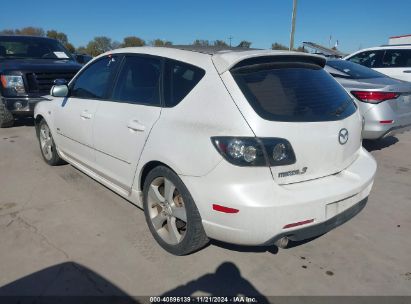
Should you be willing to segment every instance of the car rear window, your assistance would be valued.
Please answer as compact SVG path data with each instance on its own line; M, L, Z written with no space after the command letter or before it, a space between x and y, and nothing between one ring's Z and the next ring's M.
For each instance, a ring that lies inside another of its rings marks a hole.
M352 99L338 83L320 66L314 63L301 62L269 62L253 64L251 63L245 66L234 67L231 72L236 82L248 101L257 113L265 120L295 122L309 122L341 120L351 115L356 111L356 107Z
M345 74L346 74L345 78L356 79L362 79L381 78L386 76L369 68L362 66L362 65L343 60L331 60L327 61L327 65ZM343 75L334 75L341 78Z

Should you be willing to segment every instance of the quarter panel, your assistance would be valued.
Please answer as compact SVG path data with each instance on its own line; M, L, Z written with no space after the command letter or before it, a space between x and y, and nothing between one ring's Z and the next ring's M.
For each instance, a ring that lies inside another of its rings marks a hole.
M172 108L164 108L158 121L152 130L143 152L138 166L137 177L139 177L141 169L150 161L161 161L169 166L179 175L201 176L206 174L210 171L222 160L222 156L218 153L211 141L211 136L255 136L234 103L211 62L210 58L207 63L202 64L207 73L193 90L176 106ZM137 180L133 183L138 186Z
M56 144L58 145L59 143L58 139L56 135L55 122L55 110L58 104L61 103L60 98L54 98L52 97L51 99L46 101L42 101L36 104L34 111L34 118L37 119L37 117L42 116L46 121L52 133L53 138Z

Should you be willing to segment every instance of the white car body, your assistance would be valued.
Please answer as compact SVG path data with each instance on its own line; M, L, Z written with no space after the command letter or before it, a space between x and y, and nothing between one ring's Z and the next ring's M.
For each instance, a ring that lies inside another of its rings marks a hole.
M219 52L212 54L167 48L141 47L115 50L99 57L121 54L142 54L179 60L201 68L206 74L195 87L177 106L168 108L88 99L59 98L39 103L35 109L36 122L43 118L50 127L60 157L133 203L142 208L142 181L146 168L164 163L179 176L190 192L201 216L203 227L208 237L226 242L245 245L257 245L270 244L284 236L297 240L317 234L323 233L347 220L361 210L370 192L376 170L376 161L361 145L362 118L358 111L343 120L302 123L265 120L258 115L244 96L230 72L233 66L248 59L269 56L292 56L318 60L319 56L297 53L270 51ZM250 137L283 137L290 142L296 154L296 163L285 166L240 167L229 163L215 148L210 139L217 136ZM343 129L348 130L350 140L344 145L339 143L339 132ZM220 212L213 209L213 204L219 204L239 211L235 213ZM98 58L88 63L79 74L95 62Z
M374 47L360 50L349 55L342 59L351 61L355 63L360 64L373 69L390 77L405 81L411 82L411 45L384 45L386 46Z

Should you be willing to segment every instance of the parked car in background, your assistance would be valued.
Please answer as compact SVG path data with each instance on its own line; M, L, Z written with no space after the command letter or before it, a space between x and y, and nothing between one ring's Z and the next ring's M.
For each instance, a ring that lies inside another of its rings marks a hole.
M34 107L37 102L43 100L45 95L49 95L50 91L55 79L62 79L68 82L76 73L81 67L64 47L56 40L48 38L25 36L0 36L0 127L8 127L14 125L14 117L29 116L33 116Z
M372 186L376 168L376 161L361 145L362 118L351 97L323 68L326 61L323 57L295 52L250 50L246 51L218 51L208 48L195 50L171 48L139 47L115 50L95 58L84 67L68 85L56 85L51 89L54 100L41 102L35 108L36 128L43 157L48 164L55 165L65 160L116 192L144 209L148 226L155 239L166 250L177 255L188 254L204 246L210 238L242 245L277 245L284 248L289 239L296 241L323 234L355 216L365 205Z
M373 69L390 77L406 81L411 82L411 45L388 45L384 46L369 48L358 51L345 57L344 59Z
M75 53L77 54L73 54L73 56L77 62L83 65L90 61L93 57L87 54L79 54Z
M328 60L325 69L349 92L353 95L357 103L364 118L364 124L363 137L366 139L378 139L411 129L411 83L391 78L383 74L355 63L348 61L338 60Z

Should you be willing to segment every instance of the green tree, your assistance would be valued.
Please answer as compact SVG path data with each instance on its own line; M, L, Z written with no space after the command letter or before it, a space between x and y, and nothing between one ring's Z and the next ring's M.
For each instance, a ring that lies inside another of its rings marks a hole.
M48 30L46 34L47 37L52 38L57 40L64 45L64 44L68 43L68 39L66 34L61 32L57 32L56 30Z
M117 41L113 41L111 44L111 48L112 50L117 49L122 47L122 43L121 43Z
M138 47L143 46L145 45L145 41L142 39L138 37L134 36L128 36L123 39L123 43L120 45L123 47Z
M214 46L219 47L228 47L227 43L225 41L221 40L215 40L213 44Z
M75 53L76 49L75 48L71 43L68 42L64 44L65 48L71 53Z
M250 48L251 44L253 43L245 40L244 40L242 41L241 41L237 47L244 48Z
M306 48L305 50L304 46L299 46L298 48L294 49L294 50L298 52L302 52L307 53Z
M160 39L156 39L150 42L150 44L154 46L164 46L164 41Z
M161 47L165 46L169 46L173 44L171 41L168 41L160 39L156 39L152 41L149 43L153 46L157 46Z
M210 44L211 43L207 40L202 40L196 39L193 43L194 46L209 46Z
M45 32L42 28L32 27L24 27L26 28L18 29L5 29L1 31L0 30L0 34L5 35L15 35L34 36L38 36L43 37L45 36Z
M46 34L47 37L58 40L58 41L66 47L69 51L69 52L73 53L75 52L75 48L68 40L68 38L66 34L62 32L59 32L55 30L48 30Z
M75 52L78 54L88 54L88 52L87 48L83 46L78 46L80 47L76 48Z
M279 43L275 42L274 44L273 42L271 49L274 50L288 50L289 48L284 45L283 45Z
M29 26L31 27L27 27L20 29L16 29L15 32L16 35L33 36L38 36L43 37L45 36L45 32L42 28L34 27L33 27Z
M5 29L0 31L0 35L15 35L15 30L13 29Z
M112 49L113 49L112 40L109 38L105 36L99 36L97 37L96 37L88 43L86 49L87 49L87 53L94 57L99 55Z

